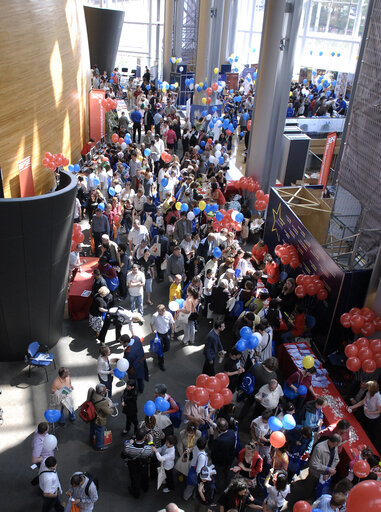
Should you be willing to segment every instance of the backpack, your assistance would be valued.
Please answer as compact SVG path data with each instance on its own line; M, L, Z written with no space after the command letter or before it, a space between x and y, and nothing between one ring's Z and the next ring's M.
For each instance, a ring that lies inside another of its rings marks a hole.
M92 402L92 399L88 400L87 400L80 406L80 410L79 415L82 420L87 423L95 420L97 415L95 407L95 403L96 404L106 399L102 397L102 399L96 402Z
M91 473L84 470L83 475L88 478L88 482L86 485L85 489L85 493L88 497L89 495L89 488L92 482L93 483L94 483L97 490L98 492L99 488L99 482L97 477Z
M242 389L245 394L250 395L254 392L255 380L255 378L251 372L246 372L248 373L245 373L241 384L240 389Z

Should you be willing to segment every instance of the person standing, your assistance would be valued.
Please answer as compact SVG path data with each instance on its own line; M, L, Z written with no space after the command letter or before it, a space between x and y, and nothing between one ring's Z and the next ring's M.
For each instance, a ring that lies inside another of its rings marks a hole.
M99 258L99 247L102 241L102 235L106 234L110 236L110 226L107 217L103 215L102 211L99 207L95 210L95 214L92 218L90 228L91 235L94 240L94 248L95 256Z
M157 312L152 316L151 321L151 329L152 333L157 333L162 345L163 352L169 351L170 347L170 341L174 339L174 328L175 324L174 319L171 313L167 311L163 304L159 304L157 307ZM159 357L159 368L163 371L165 370L164 365L164 355Z
M146 428L137 428L135 439L131 439L130 441L125 441L123 451L121 457L127 461L130 477L131 484L128 488L131 495L137 499L140 497L140 491L147 492L149 485L149 462L154 454L152 445L148 444L146 437Z
M94 505L97 500L98 502L98 493L97 488L95 482L83 473L79 472L75 472L72 476L70 482L70 487L66 494L69 498L74 499L73 503L78 506L81 512L90 512L94 509Z
M122 411L126 416L126 424L125 428L122 432L122 435L127 435L130 429L132 424L134 425L135 434L138 426L137 411L138 413L137 404L137 399L138 395L136 387L136 381L133 379L128 379L125 389L122 396Z
M158 461L163 464L166 476L166 486L163 490L164 494L174 490L174 476L173 478L175 455L175 447L177 443L177 438L173 435L168 435L166 439L165 445L158 449L153 446L153 450L155 454Z
M44 446L44 441L46 437L49 433L49 427L47 422L42 422L38 424L37 430L34 433L32 443L32 464L40 465L43 460L49 457L54 455L54 450L46 450Z
M52 402L56 405L60 404L61 408L61 416L59 420L59 424L64 425L65 423L65 414L64 412L67 407L68 403L65 405L62 404L62 400L64 396L69 397L71 391L74 389L71 382L70 374L69 369L61 366L58 370L58 377L53 381L51 389L52 398ZM68 409L69 413L69 418L71 422L74 422L76 419L74 411L74 407L71 407L71 409ZM67 388L69 394L65 393L65 396L62 392L63 388ZM71 405L73 406L71 399Z
M60 500L60 496L62 493L62 488L56 471L57 467L57 462L55 457L51 456L43 460L41 463L39 474L39 485L43 495L43 505L42 512L49 512L53 509L57 512L64 512L65 508Z
M144 388L144 382L146 371L145 353L140 339L132 334L131 339L129 335L124 334L120 338L120 342L122 343L124 351L123 357L128 360L129 364L128 373L129 377L135 379L138 385L138 391L143 394ZM148 368L147 373L148 375Z
M151 302L152 285L154 277L155 262L154 257L150 255L150 251L148 248L144 250L143 256L138 261L140 268L144 271L145 281L145 289L147 297L147 302L151 307L153 304L152 300Z
M95 435L95 451L102 451L106 449L111 445L104 445L104 433L107 422L107 416L111 416L113 412L110 401L107 397L107 387L103 384L98 384L95 389L91 387L88 391L87 400L91 400L94 405L96 413L96 418L89 423L90 427L89 434L90 440L90 444L93 445L93 438Z
M222 321L215 321L213 328L208 334L203 353L204 352L205 360L202 372L210 376L215 376L215 360L218 354L219 353L223 353L223 347L220 338L220 334L225 328L225 323Z
M142 317L144 315L143 302L145 280L144 273L139 270L139 266L136 264L134 264L131 271L127 275L127 285L130 297L131 305L131 312L134 313L136 308Z
M232 466L235 455L235 451L237 439L235 430L229 429L228 423L225 418L218 418L216 424L217 436L213 438L214 430L211 426L209 431L212 436L209 440L209 445L211 457L211 460L215 467L217 473L216 478L216 483L217 493L221 493L228 485L230 478L230 469Z
M110 358L109 360L110 352L110 348L106 346L101 346L99 350L99 354L97 365L97 370L98 376L100 383L105 385L107 389L110 399L112 395L112 389L113 373L110 364Z
M141 130L142 116L139 110L138 106L136 106L134 110L130 115L130 117L133 123L133 141L135 144L136 140L136 131L138 134L138 142L136 143L140 144L141 136Z
M168 279L170 283L174 282L176 274L180 275L184 278L185 272L185 263L183 255L181 253L181 249L179 246L175 246L172 253L167 260L167 269Z

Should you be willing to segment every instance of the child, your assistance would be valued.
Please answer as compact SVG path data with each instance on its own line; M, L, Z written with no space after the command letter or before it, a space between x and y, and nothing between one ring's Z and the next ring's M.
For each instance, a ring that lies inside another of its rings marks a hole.
M242 246L246 244L248 239L249 233L249 223L248 219L244 218L243 222L242 220L241 236L241 240Z
M166 440L165 445L158 449L156 447L152 447L158 461L163 462L163 466L166 474L166 486L163 490L164 493L167 493L174 489L174 480L173 473L174 469L175 451L175 447L177 444L177 440L176 436L172 435L168 435Z
M263 505L263 512L276 512L280 511L284 504L286 500L286 496L290 493L290 487L288 484L288 479L287 475L284 471L280 471L273 476L273 485L270 484L268 478L265 483L268 493L267 497ZM272 471L271 469L270 475Z
M128 379L122 398L122 411L126 416L126 428L122 431L122 435L127 435L129 431L132 423L134 425L135 433L137 428L138 423L137 416L137 399L138 395L136 387L136 383L134 379Z

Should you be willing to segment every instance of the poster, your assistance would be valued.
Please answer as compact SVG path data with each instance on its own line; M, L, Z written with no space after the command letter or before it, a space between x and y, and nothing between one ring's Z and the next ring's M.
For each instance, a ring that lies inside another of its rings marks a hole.
M20 185L20 197L31 197L35 195L34 191L34 187L33 176L31 166L31 157L29 156L18 162L19 177Z
M318 184L323 186L323 190L326 188L329 176L329 172L331 167L335 146L337 138L337 132L330 132L327 136L322 162L320 171Z
M91 138L96 142L100 141L101 137L105 136L105 111L101 101L105 98L105 90L96 90L94 89L89 92L89 138Z
M272 187L270 195L264 232L264 239L272 255L276 245L287 243L293 245L297 249L302 266L294 270L288 266L284 267L281 263L281 271L286 271L290 277L296 277L298 273L317 274L323 282L328 292L328 300L321 302L314 297L306 296L303 300L308 314L318 319L315 338L318 347L323 352L329 337L341 289L345 275L344 271L335 263L324 249L306 228L302 222L278 193L276 189Z

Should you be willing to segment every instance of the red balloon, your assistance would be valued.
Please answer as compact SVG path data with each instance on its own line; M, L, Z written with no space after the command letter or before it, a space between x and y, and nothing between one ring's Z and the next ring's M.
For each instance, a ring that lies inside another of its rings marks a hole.
M369 346L369 340L367 338L363 337L360 338L359 338L355 341L355 345L360 349L365 348Z
M207 404L209 400L209 393L206 389L199 387L195 387L197 388L193 391L192 398L192 402L193 402L197 405L203 406Z
M295 289L295 295L299 298L303 298L305 295L305 291L303 286L302 285L298 285Z
M357 346L354 344L350 344L345 347L345 354L348 358L357 356L359 350Z
M49 167L49 165L51 161L52 160L50 160L46 158L45 157L42 161L43 166L45 167Z
M295 503L293 508L293 512L311 512L312 509L310 504L307 502L303 500Z
M373 357L373 353L372 352L369 348L365 347L360 349L357 356L361 361L365 361L366 359L370 359Z
M279 251L279 250L283 247L279 244L275 247L274 252L276 256L280 256ZM295 281L299 284L297 280Z
M228 388L223 388L220 394L223 396L224 400L224 405L228 405L232 400L233 395L231 390Z
M224 373L218 373L217 375L216 373L216 378L220 381L223 388L226 388L229 384L229 377Z
M247 125L247 131L249 131L250 133L252 121L250 120L248 120Z
M219 393L222 387L221 381L214 376L210 376L212 377L208 377L205 387L209 392L210 393Z
M371 336L375 331L375 326L373 321L366 321L362 327L361 329L361 333L365 336Z
M224 404L224 397L219 393L214 393L210 395L210 401L209 399L210 404L213 409L220 409Z
M352 331L353 333L358 335L361 334L362 334L362 332L361 328L352 327Z
M74 223L73 226L73 233L79 232L83 231L81 229L81 227L79 223Z
M285 444L286 440L285 435L280 431L274 431L270 436L270 444L275 448L279 448L283 446Z
M362 308L360 312L363 317L367 320L369 321L373 321L375 318L375 313L369 308L366 307Z
M269 194L265 194L263 198L263 199L266 203L267 205L269 201Z
M287 254L285 254L281 256L281 260L282 264L287 265L290 263L290 256Z
M81 232L75 232L73 236L73 240L77 243L81 243L83 242L85 238L83 233Z
M196 381L196 385L197 387L201 387L205 388L206 386L207 381L209 377L209 376L205 374L201 374L197 377Z
M211 103L211 99L212 98L208 97L206 99L206 104L210 105L209 104Z
M300 264L300 262L298 258L294 259L291 259L290 264L290 265L292 269L296 269Z
M125 142L123 138L119 138L119 141L118 141L120 145Z
M212 144L213 140L212 138L208 138L207 140L208 144Z
M326 300L328 296L328 292L327 290L323 288L324 289L318 289L316 294L317 298L317 299L322 301ZM316 284L315 286L317 286Z
M363 326L365 322L365 319L361 316L362 315L356 314L351 317L351 327L355 327L357 329L361 329Z
M114 133L112 136L112 142L117 143L119 139L119 137L117 133Z
M77 244L76 243L73 239L72 241L71 244L71 251L74 251L76 247Z
M256 201L257 204L258 202L256 209L259 211L264 211L267 207L267 205L265 201L261 200L260 201Z
M369 346L373 353L374 354L381 354L381 340L379 339L373 339L375 340L371 340Z
M263 199L264 195L264 194L263 190L257 190L255 196L256 194L256 199L260 200Z
M378 331L376 332L381 331L381 316L377 316L375 319L374 324L375 322L375 330Z
M361 362L359 358L355 357L349 357L346 363L347 368L351 371L354 372L358 371L361 367Z
M364 359L362 363L362 370L366 373L372 373L376 370L377 366L377 363L372 359Z
M362 510L371 511L375 512L381 509L381 482L372 480L365 480L354 486L349 493L346 503L346 512L358 512Z
M356 307L354 307L350 309L349 313L351 316L356 315L360 313L360 309Z
M46 152L44 156L46 159L51 160L52 160L53 156L50 152Z
M378 368L380 368L381 366L381 353L377 353L376 355L375 353L374 360Z
M306 293L310 296L311 296L315 295L317 291L315 283L313 283L306 286Z
M370 471L370 467L369 463L365 460L358 460L354 463L353 468L353 472L357 477L361 478L365 478L369 475Z
M186 392L186 396L189 401L193 401L193 394L196 389L196 386L192 385L191 385L187 387Z
M212 93L212 88L210 87L209 86L206 90L206 93L209 97Z
M218 87L218 83L213 83L212 85L212 89L213 91L217 91Z
M304 274L299 274L296 278L296 284L299 285L303 284L303 283L305 276Z

